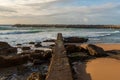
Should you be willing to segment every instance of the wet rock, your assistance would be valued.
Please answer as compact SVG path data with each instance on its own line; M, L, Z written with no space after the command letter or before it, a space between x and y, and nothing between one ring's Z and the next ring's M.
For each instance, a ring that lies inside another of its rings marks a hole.
M103 48L97 46L92 44L88 44L86 48L89 52L89 55L94 56L105 56L106 54L104 50L103 49Z
M35 53L44 53L44 50L35 50Z
M17 46L21 46L23 44L16 44Z
M5 55L6 56L17 53L17 48L10 46L8 43L4 42L0 42L0 55Z
M52 56L52 52L50 51L45 51L45 54L44 52L43 56L45 59L50 59Z
M35 47L42 47L41 43L37 43L36 42Z
M5 49L3 48L7 49L5 48L11 48L11 47L8 43L4 42L0 42L0 49Z
M75 45L65 45L65 46L67 53L79 52L80 51L79 47L78 47Z
M35 44L35 42L29 42L29 44Z
M42 42L55 42L55 39L49 39L51 40L46 40Z
M34 54L30 54L30 57L33 61L35 59L39 59L43 60L44 59L42 54L40 53L32 53Z
M22 47L23 52L25 50L30 50L32 48L28 47Z
M0 67L4 68L5 67L10 67L19 65L27 63L28 59L29 61L29 56L28 55L20 56L19 54L19 56L5 57L0 56Z
M67 37L69 38L64 38L64 42L67 43L83 43L88 41L88 39L86 38L72 37Z
M88 50L80 46L79 49L80 52L88 53Z
M40 64L47 62L44 60L35 59L34 61L33 59L33 64L36 65L42 65Z
M42 74L38 73L39 72L35 72L31 74L27 79L28 80L43 80L43 78Z

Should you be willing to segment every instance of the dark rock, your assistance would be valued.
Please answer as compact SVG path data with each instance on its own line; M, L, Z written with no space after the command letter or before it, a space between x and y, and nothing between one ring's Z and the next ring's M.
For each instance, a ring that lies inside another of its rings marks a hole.
M35 72L31 74L27 79L28 80L43 80L43 76L39 73L37 72Z
M44 58L43 59L43 54L39 53L32 53L34 54L30 54L30 58L34 60L35 59L39 59L43 60Z
M80 46L79 49L80 52L88 53L88 50Z
M35 50L35 53L44 53L44 50Z
M4 42L0 42L0 49L4 49L11 48L11 47L8 43Z
M0 55L6 55L6 56L17 53L17 48L10 46L8 43L4 42L0 42Z
M89 40L85 38L73 37L67 37L69 38L64 38L64 42L67 43L83 43L88 41Z
M92 57L88 55L86 54L88 53L80 52L76 52L78 53L73 53L68 56L70 61L73 62L78 61L82 61L83 62L87 60L92 59Z
M1 57L0 55L0 68L10 67L19 65L27 63L28 59L29 61L29 56L28 55L20 56L19 54L19 56L5 57Z
M30 50L32 48L28 47L22 47L22 50Z
M80 51L79 47L78 47L75 45L65 45L65 46L67 53L79 52Z
M44 63L46 62L43 60L35 59L34 61L33 59L33 64L36 65L42 65L40 64Z
M51 44L50 47L54 47L55 45L56 44Z
M23 44L17 44L17 46L21 46Z
M43 56L45 59L50 59L52 56L52 52L50 51L45 51L45 54L44 52Z
M36 42L35 47L42 47L41 43L37 43Z
M29 42L29 44L35 44L35 42Z
M46 40L42 42L55 42L55 39L49 39L51 40Z
M105 56L106 54L104 50L103 49L103 48L97 46L92 44L88 44L86 48L89 52L89 55L94 56Z

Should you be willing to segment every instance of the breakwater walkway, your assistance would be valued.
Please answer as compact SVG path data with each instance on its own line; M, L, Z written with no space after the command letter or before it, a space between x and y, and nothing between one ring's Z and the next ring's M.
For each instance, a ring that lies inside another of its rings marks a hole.
M61 33L58 33L57 39L55 44L56 44L54 48L51 62L49 68L48 73L46 79L47 80L73 80L72 73L68 58L67 57L66 51L64 47L63 38Z

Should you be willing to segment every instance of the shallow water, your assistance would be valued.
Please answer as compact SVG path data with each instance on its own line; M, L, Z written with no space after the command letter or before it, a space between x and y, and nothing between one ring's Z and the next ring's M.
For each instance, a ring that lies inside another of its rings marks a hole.
M56 39L57 32L58 33L62 33L64 37L73 36L85 37L89 38L89 43L120 43L120 29L93 29L77 28L44 28L38 27L40 28L36 27L38 28L34 27L35 28L31 27L26 27L26 28L24 27L18 28L10 26L0 26L0 41L5 41L13 45L17 44L18 43L24 43L32 41L38 42L42 41L46 39Z

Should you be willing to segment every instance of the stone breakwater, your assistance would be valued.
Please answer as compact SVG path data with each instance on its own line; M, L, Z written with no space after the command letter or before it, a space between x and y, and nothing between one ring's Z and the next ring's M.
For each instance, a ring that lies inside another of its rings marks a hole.
M51 27L64 28L107 28L120 29L120 25L69 25L65 24L67 25L63 24L35 24L37 25L29 24L16 24L12 26L15 27Z

